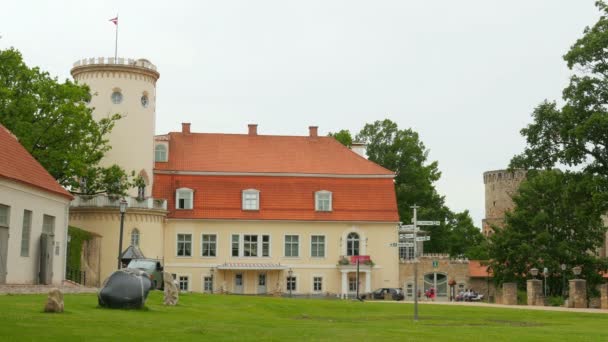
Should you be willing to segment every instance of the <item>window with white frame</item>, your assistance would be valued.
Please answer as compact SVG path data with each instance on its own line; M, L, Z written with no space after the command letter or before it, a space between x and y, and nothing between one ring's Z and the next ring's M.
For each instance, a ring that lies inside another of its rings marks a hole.
M131 245L134 246L139 246L140 240L140 234L138 229L137 228L133 228L133 229L131 232Z
M311 238L311 257L325 257L325 236L323 235L312 235Z
M324 190L320 191L315 192L315 210L318 211L332 211L332 192Z
M180 291L189 291L189 276L184 276L180 275L178 278L179 287Z
M204 257L214 257L216 256L217 246L217 235L213 234L203 234L201 243L202 249L201 255Z
M29 255L30 240L31 230L32 216L32 212L28 210L24 210L23 219L22 232L21 247L21 251L20 255L23 257L28 257Z
M257 257L258 255L258 236L256 235L244 235L243 238L243 256L248 257Z
M349 277L349 291L352 292L356 292L357 288L357 280L356 276L352 275L350 276Z
M167 162L167 148L165 144L157 144L155 147L155 162Z
M176 208L179 209L192 209L193 207L193 190L188 188L181 188L176 190Z
M288 276L286 279L286 286L287 291L296 291L297 289L297 277L293 276Z
M350 256L355 256L359 255L359 253L360 239L358 234L353 232L354 233L349 233L347 237L347 255Z
M177 256L188 257L192 256L191 252L192 248L192 234L177 234Z
M399 247L399 255L400 259L410 260L414 259L414 248L412 247Z
M270 255L270 235L262 235L262 257L269 257Z
M211 276L205 276L204 279L204 289L203 287L204 292L212 293L213 291L213 277Z
M323 278L319 276L315 276L314 278L313 276L313 292L322 292L322 288Z
M236 234L233 234L231 238L231 255L234 257L238 257L240 254L240 235Z
M299 236L297 235L285 235L285 242L284 246L285 252L285 257L299 257Z
M55 217L53 216L47 215L43 215L43 223L42 232L50 235L54 235L55 227Z
M8 227L9 225L9 219L10 207L5 205L0 204L0 227Z
M243 190L242 195L242 209L245 210L259 210L259 205L260 193L258 190L254 189L250 189L246 190Z

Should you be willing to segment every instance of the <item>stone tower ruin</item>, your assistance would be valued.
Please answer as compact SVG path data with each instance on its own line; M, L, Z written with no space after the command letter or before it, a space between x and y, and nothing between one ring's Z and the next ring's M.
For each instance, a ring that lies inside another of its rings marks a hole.
M485 171L483 176L485 188L485 219L482 220L482 226L483 234L487 236L493 232L492 226L502 227L504 224L505 212L512 210L514 207L512 197L517 191L521 182L525 179L527 173L523 170L516 170L512 171L506 170Z

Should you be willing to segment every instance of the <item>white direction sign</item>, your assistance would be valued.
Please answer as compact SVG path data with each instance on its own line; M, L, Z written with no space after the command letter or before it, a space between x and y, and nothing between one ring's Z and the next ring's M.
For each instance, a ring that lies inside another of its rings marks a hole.
M417 225L427 226L431 226L440 225L440 221L417 221Z
M400 239L412 239L414 238L414 234L399 234Z
M409 242L405 243L401 242L399 243L390 243L389 246L392 247L413 247L414 245L414 243Z
M415 227L412 223L411 225L400 225L398 228L398 230L401 232L408 231L412 231L416 228Z
M421 237L416 237L416 241L430 241L430 236L423 236Z

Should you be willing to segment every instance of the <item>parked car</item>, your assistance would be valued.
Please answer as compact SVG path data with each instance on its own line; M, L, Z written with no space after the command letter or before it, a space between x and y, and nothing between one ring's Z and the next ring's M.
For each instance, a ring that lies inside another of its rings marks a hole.
M404 300L404 293L401 288L380 288L371 293L372 300L373 299L384 299L386 294L390 294L392 300Z
M145 272L149 277L152 283L152 289L156 289L163 290L163 276L162 278L163 267L160 261L153 259L133 259L128 264L127 268L133 269L137 269Z

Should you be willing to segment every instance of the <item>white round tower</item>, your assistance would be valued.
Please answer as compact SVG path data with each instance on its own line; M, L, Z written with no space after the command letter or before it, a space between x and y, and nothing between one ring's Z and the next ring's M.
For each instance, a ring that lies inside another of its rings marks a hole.
M146 183L145 196L151 196L153 177L154 153L155 115L156 82L160 75L153 64L145 59L140 59L108 58L100 57L80 60L74 63L71 73L75 81L86 84L90 87L92 96L90 106L94 108L93 115L96 120L109 117L118 112L123 117L117 121L109 137L109 143L111 150L107 152L101 164L105 166L116 164L122 167L128 173L134 170L136 175L141 175ZM131 189L128 193L132 196L138 196L138 189Z

